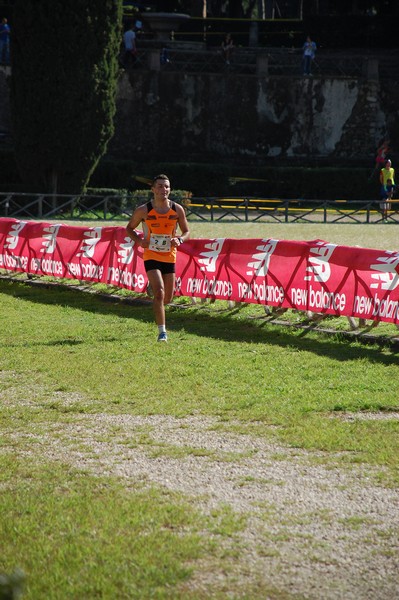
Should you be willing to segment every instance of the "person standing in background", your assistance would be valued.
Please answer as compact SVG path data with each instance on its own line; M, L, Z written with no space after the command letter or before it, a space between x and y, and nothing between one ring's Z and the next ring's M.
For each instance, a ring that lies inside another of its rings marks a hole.
M0 64L10 65L10 35L11 31L6 18L3 18L0 25Z
M136 58L136 37L135 24L132 22L129 29L123 34L124 51L123 66L127 67L135 62Z
M385 164L385 167L381 169L380 174L380 183L381 185L380 189L381 203L380 208L381 206L382 213L384 220L387 220L388 214L389 209L390 210L391 206L389 201L391 200L395 189L395 171L392 165L391 160L388 159Z
M223 53L226 64L229 65L230 63L231 54L234 47L234 43L230 33L227 33L221 45L222 49L222 53Z
M315 42L308 36L303 46L303 74L308 76L312 75L311 70L311 66L314 59L317 47Z
M386 186L389 179L391 180L392 185L395 185L395 171L393 167L392 168L392 163L390 159L388 159L385 164L385 167L381 169L380 174L380 182L382 189Z
M380 207L383 219L386 223L388 220L388 214L391 209L391 202L393 195L395 191L395 187L390 178L388 178L386 185L382 186Z
M384 140L377 149L374 168L371 174L369 179L371 180L375 174L380 172L380 170L385 164L388 159L388 155L390 148L389 144L390 144L389 140Z
M389 140L384 140L380 146L378 147L376 157L376 168L382 168L385 163L387 160L387 155L389 151Z

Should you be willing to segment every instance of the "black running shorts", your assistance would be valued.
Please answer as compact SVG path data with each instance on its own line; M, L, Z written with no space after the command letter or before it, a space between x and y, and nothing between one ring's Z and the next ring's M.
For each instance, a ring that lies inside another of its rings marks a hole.
M147 272L153 270L159 270L162 274L166 274L175 273L175 263L164 262L153 260L146 260L148 261L144 261L144 265L146 273Z

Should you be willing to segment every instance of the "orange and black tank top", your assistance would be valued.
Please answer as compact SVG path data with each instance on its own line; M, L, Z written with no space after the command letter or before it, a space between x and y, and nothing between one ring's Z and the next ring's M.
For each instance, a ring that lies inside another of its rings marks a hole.
M147 216L143 221L143 225L144 238L150 240L150 247L144 249L143 260L156 260L162 262L175 263L177 254L176 248L171 248L171 238L176 235L178 216L175 203L171 201L169 209L166 213L159 213L153 207L151 202L147 202Z

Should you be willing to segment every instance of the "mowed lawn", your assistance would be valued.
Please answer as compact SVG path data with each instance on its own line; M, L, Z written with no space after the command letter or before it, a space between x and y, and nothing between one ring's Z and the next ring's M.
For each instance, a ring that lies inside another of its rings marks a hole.
M151 303L109 302L94 294L53 286L31 286L16 281L0 280L0 541L0 571L8 574L21 567L26 576L25 598L208 598L206 592L181 591L205 556L214 556L221 566L233 557L220 555L220 549L204 531L228 537L243 526L239 517L225 508L205 517L184 495L170 493L157 486L146 487L141 479L126 486L117 474L92 472L47 452L46 437L62 436L63 429L77 428L69 443L92 460L97 460L79 434L82 417L96 420L98 415L195 417L215 419L225 431L232 431L311 452L323 453L326 465L371 465L382 486L398 487L399 440L398 409L399 356L393 349L274 325L265 319L261 307L245 306L231 310L224 304L171 306L167 312L169 344L157 344ZM284 239L322 239L340 244L395 249L396 237L393 226L307 226L206 224L191 223L193 237L269 237ZM141 447L152 445L149 433L145 431L131 442ZM289 598L278 587L269 590L271 598ZM265 590L249 590L247 598L262 598Z

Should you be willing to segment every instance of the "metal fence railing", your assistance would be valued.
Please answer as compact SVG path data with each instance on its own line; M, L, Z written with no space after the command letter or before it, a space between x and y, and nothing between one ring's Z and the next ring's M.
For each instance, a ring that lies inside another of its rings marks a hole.
M365 200L283 199L275 198L241 197L224 198L218 197L197 197L183 198L182 202L189 220L224 221L295 223L349 223L366 224L399 223L399 199L392 201L386 220L382 215L379 201ZM21 220L28 219L107 221L125 220L129 218L135 207L148 201L148 196L126 195L56 195L46 194L0 193L0 217L8 217Z
M379 202L368 200L322 200L292 199L239 197L235 198L192 198L184 202L188 218L195 217L201 220L212 221L230 220L248 222L262 221L282 223L353 223L364 224L399 223L399 200L392 202L386 220L382 215Z
M235 48L230 59L230 64L226 64L219 48L195 49L175 47L171 44L166 43L165 48L139 48L134 69L153 69L172 72L217 73L252 74L276 76L302 76L302 51L294 48ZM312 65L312 72L314 76L363 78L370 76L369 65L372 60L374 77L377 72L381 78L391 73L395 66L399 69L399 56L374 55L369 53L351 53L319 51Z
M84 194L74 195L37 194L21 193L0 193L0 217L9 217L19 219L58 219L109 220L125 218L130 214L135 204L125 196L111 195L107 196L101 195L88 195Z

